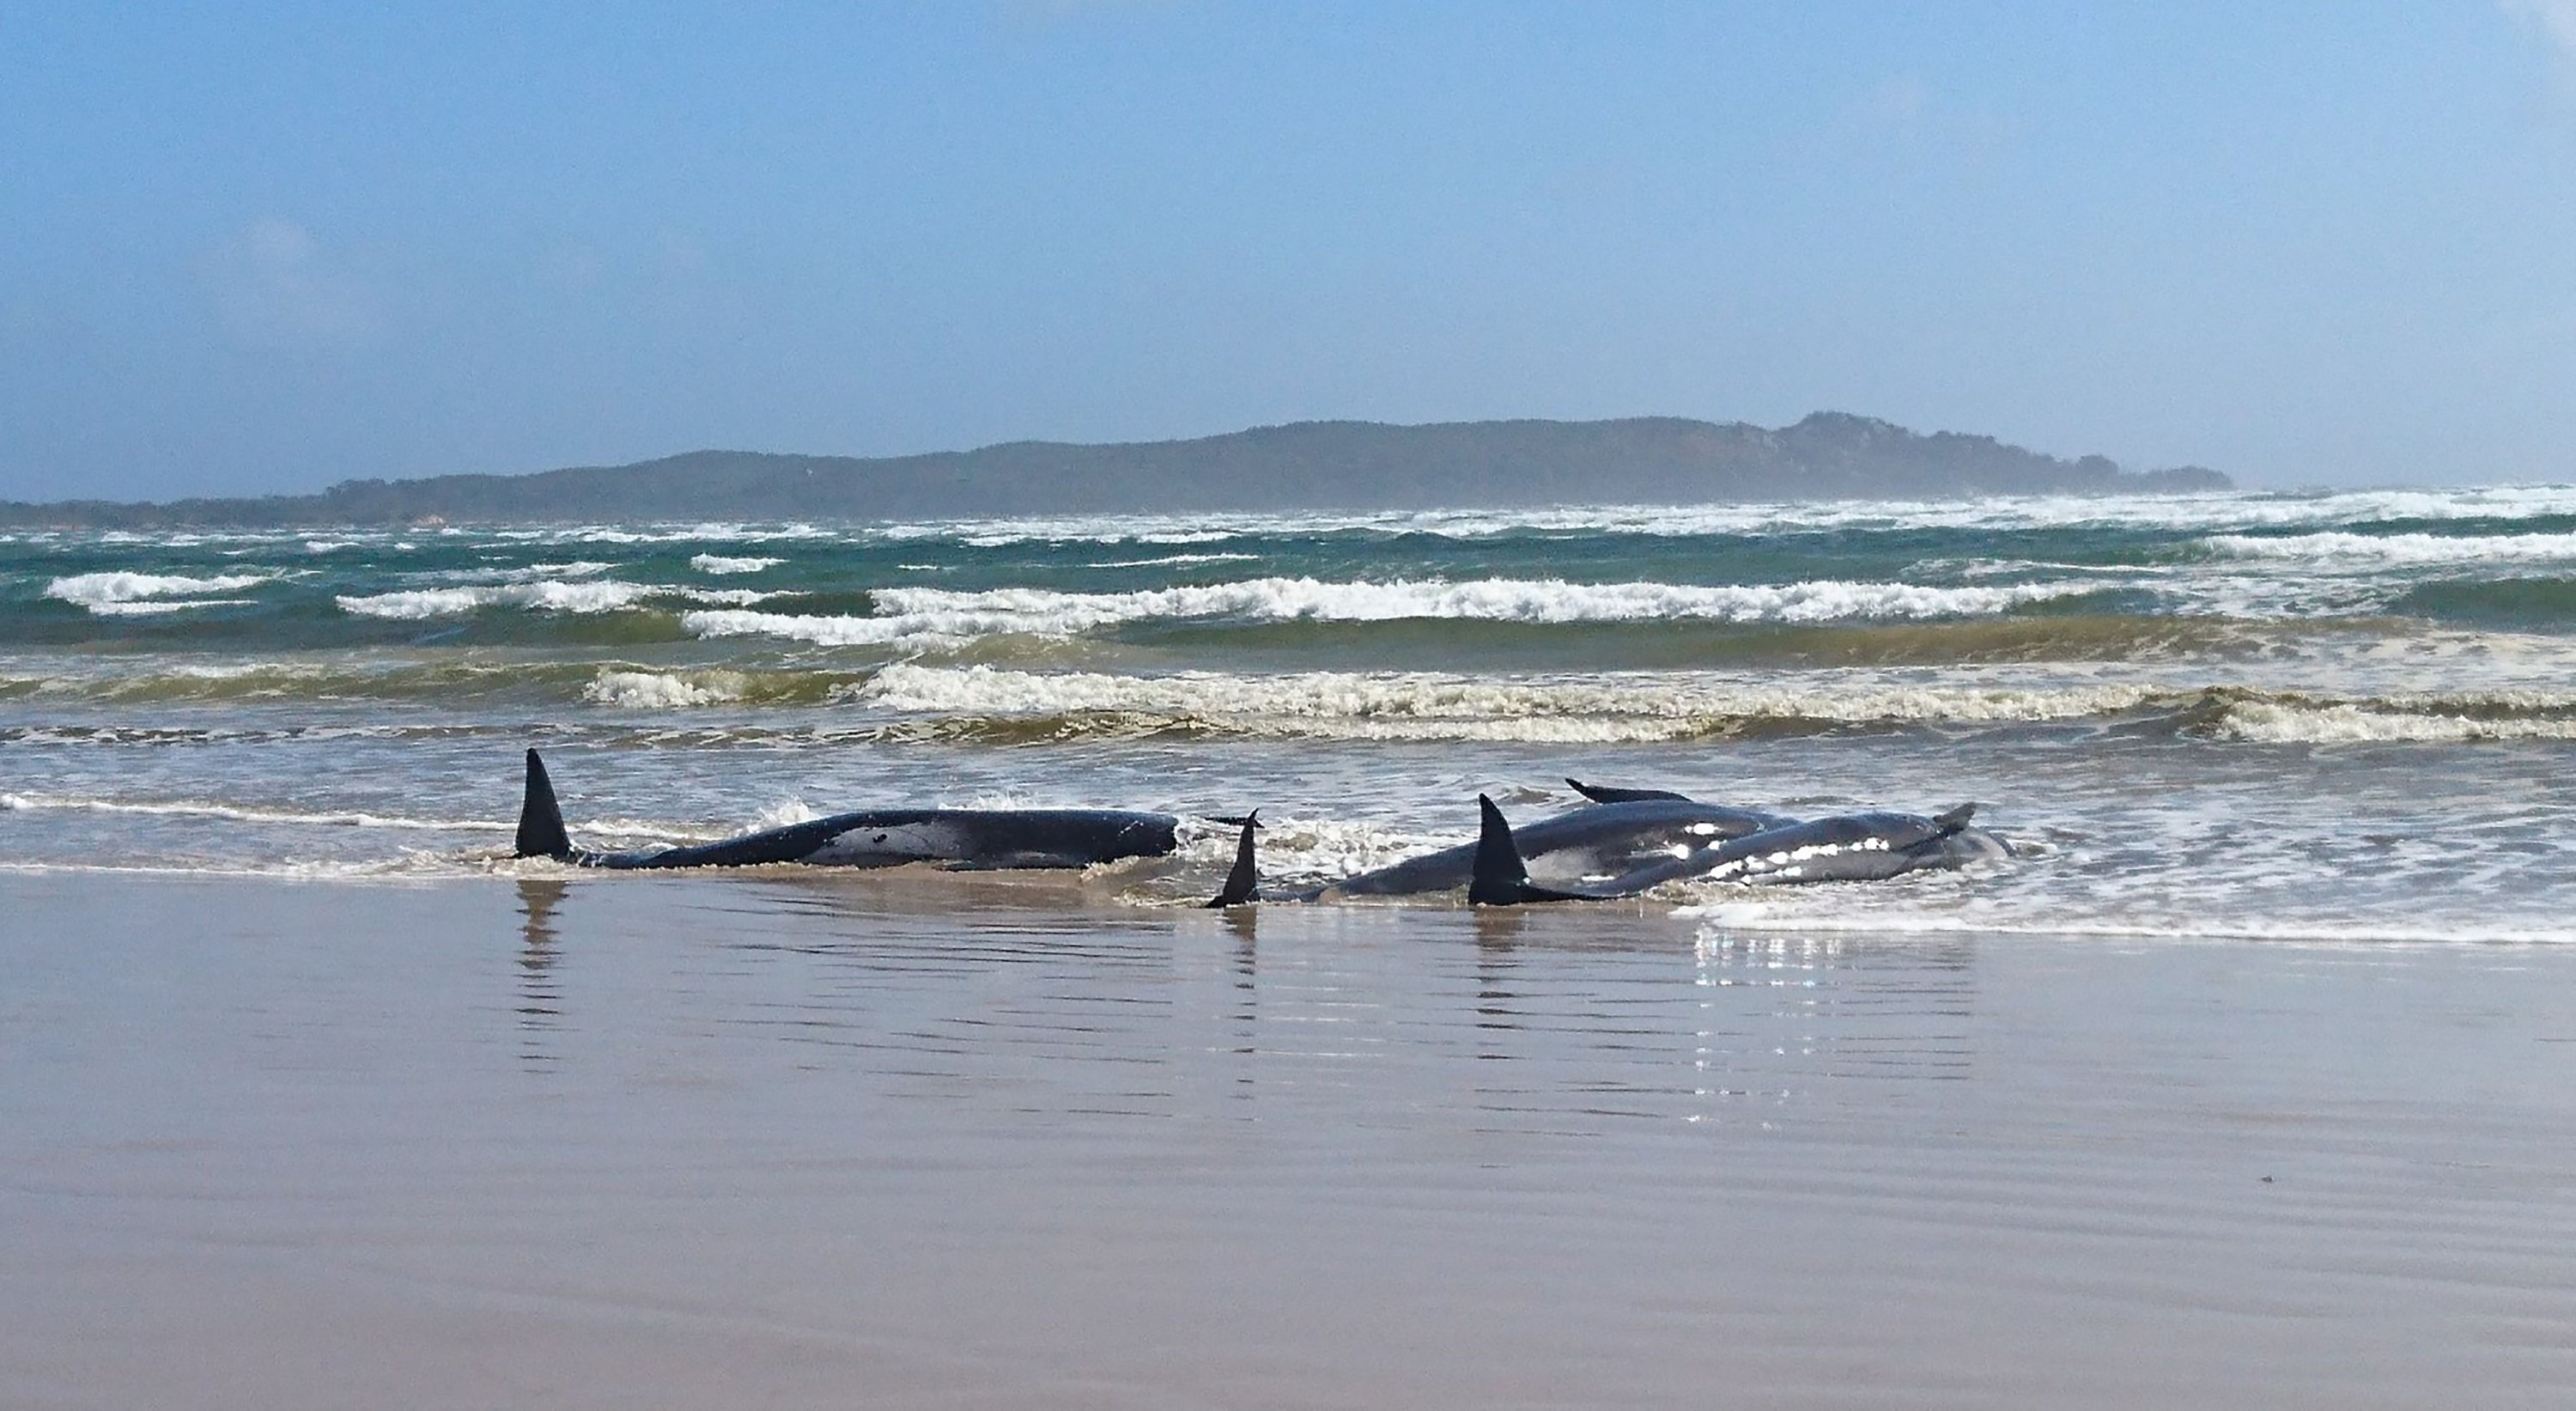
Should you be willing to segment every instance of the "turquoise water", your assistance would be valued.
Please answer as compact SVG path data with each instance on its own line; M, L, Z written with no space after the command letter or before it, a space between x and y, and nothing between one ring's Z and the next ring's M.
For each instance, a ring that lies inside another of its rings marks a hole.
M1265 807L1271 870L1318 879L1466 836L1479 789L1526 813L1565 803L1565 773L1804 813L1861 805L1930 810L1972 798L2029 856L1995 873L1752 896L1713 886L1659 898L1737 927L2034 927L2106 933L2569 939L2565 772L2576 723L2576 487L2339 493L1229 518L1182 516L860 525L417 526L393 532L0 535L0 864L403 876L500 869L521 746L549 749L577 832L606 845L685 839L871 802L1073 802L1223 814ZM1143 905L1193 896L1221 869L1213 829L1172 866L1102 876L1100 886Z

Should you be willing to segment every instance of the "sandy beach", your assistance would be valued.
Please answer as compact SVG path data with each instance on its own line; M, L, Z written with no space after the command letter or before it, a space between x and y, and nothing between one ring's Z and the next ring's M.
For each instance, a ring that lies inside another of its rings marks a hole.
M1103 907L1069 882L876 876L596 878L390 885L23 872L0 881L0 1404L16 1407L2174 1406L2560 1406L2575 1383L2576 956L2552 947L2122 943L2050 937L1735 934L1648 909L1483 915L1433 908L1275 907L1250 916Z

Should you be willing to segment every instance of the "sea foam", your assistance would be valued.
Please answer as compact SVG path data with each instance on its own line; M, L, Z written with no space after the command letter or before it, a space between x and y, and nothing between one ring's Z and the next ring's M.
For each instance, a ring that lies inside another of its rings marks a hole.
M2366 703L2311 703L2281 700L2251 700L2232 703L2210 733L2220 738L2256 743L2293 744L2435 743L2576 738L2576 719L2562 714L2465 714L2437 709L2407 710Z
M45 596L81 606L97 616L122 616L163 613L208 606L235 605L248 600L191 598L187 595L233 592L271 580L275 574L261 573L196 576L126 572L100 572L55 578L47 587Z
M1662 538L1857 530L2042 530L2086 526L2216 534L2246 529L2354 525L2393 520L2514 519L2576 514L2576 486L2534 485L2264 495L2235 492L2141 495L2039 495L1908 501L1861 500L1674 505L1614 505L1411 511L1054 515L992 520L931 520L879 525L860 532L862 537L896 540L948 540L986 549L1029 543L1200 544L1243 538L1364 533L1474 540L1526 533L1610 533Z
M2326 568L2402 568L2456 564L2467 566L2505 562L2555 562L2576 560L2576 534L2554 533L2449 536L2417 533L2373 535L2333 531L2287 536L2217 535L2203 542L2216 554L2235 559L2287 562Z
M735 575L757 573L776 566L786 561L776 557L732 557L701 553L690 559L690 566L697 571L712 575Z
M1228 583L1109 593L1077 593L1028 588L963 591L910 587L873 590L876 615L864 617L697 611L683 617L686 630L703 637L765 635L832 645L922 645L1002 635L1062 638L1112 625L1145 620L1329 621L1466 620L1552 624L1681 620L1798 624L1860 619L1917 619L1988 614L2092 589L2080 582L1948 587L1824 580L1782 585L1695 586L1650 582L1595 584L1515 579L1351 581L1274 577Z
M1628 673L1580 678L1498 678L1429 673L1315 672L1267 675L1194 672L1163 676L928 667L898 662L839 695L850 702L885 710L963 717L1119 716L1128 727L1191 726L1259 736L1349 739L1461 739L1565 743L1651 742L1723 733L1768 720L1868 724L1939 723L1980 724L2085 719L2135 708L2160 696L2157 688L2132 683L2038 688L2006 686L1922 686L1871 677L1791 687L1681 673Z
M578 582L547 581L399 591L370 595L341 595L334 600L341 609L357 615L392 619L421 619L469 614L487 607L512 606L533 610L575 613L597 613L628 609L661 590L649 585L613 580Z
M745 694L745 679L738 673L722 671L699 672L683 675L630 670L603 670L583 691L584 698L598 704L633 709L667 709L705 706L740 701Z

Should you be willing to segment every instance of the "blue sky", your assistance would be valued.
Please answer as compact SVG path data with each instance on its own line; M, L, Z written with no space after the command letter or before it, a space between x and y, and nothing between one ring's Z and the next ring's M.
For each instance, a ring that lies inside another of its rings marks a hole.
M1670 414L1779 423L1828 407L2148 465L2205 462L2259 484L2576 478L2576 0L2281 4L1277 5L1010 0L913 6L49 5L0 0L0 498L307 490L342 478L616 462L705 446L879 455L1023 439L1154 439L1315 417L1403 421Z

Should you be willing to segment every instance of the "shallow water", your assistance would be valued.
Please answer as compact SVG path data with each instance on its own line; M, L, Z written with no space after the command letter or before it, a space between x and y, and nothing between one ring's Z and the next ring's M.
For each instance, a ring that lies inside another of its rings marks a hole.
M578 1406L2559 1405L2575 1383L2576 955L2559 947L2118 943L2071 937L1747 932L1665 912L1285 908L1231 916L1135 908L1064 877L635 877L350 884L58 874L1 876L0 1403L28 1407Z
M2576 732L2576 488L2513 486L2429 491L1253 517L1122 517L876 525L446 526L341 533L0 535L0 867L423 878L547 872L504 860L522 747L546 748L580 841L601 848L687 841L869 804L1082 804L1222 815L1265 809L1265 868L1284 884L1315 883L1471 835L1479 790L1521 817L1567 805L1566 774L1804 815L1870 805L1930 813L1970 799L2026 856L1982 875L1791 892L1680 885L1654 900L1749 928L2348 938L2576 940L2567 749ZM1177 866L1116 869L1093 884L1131 905L1207 896L1230 853L1222 830L1199 829Z

